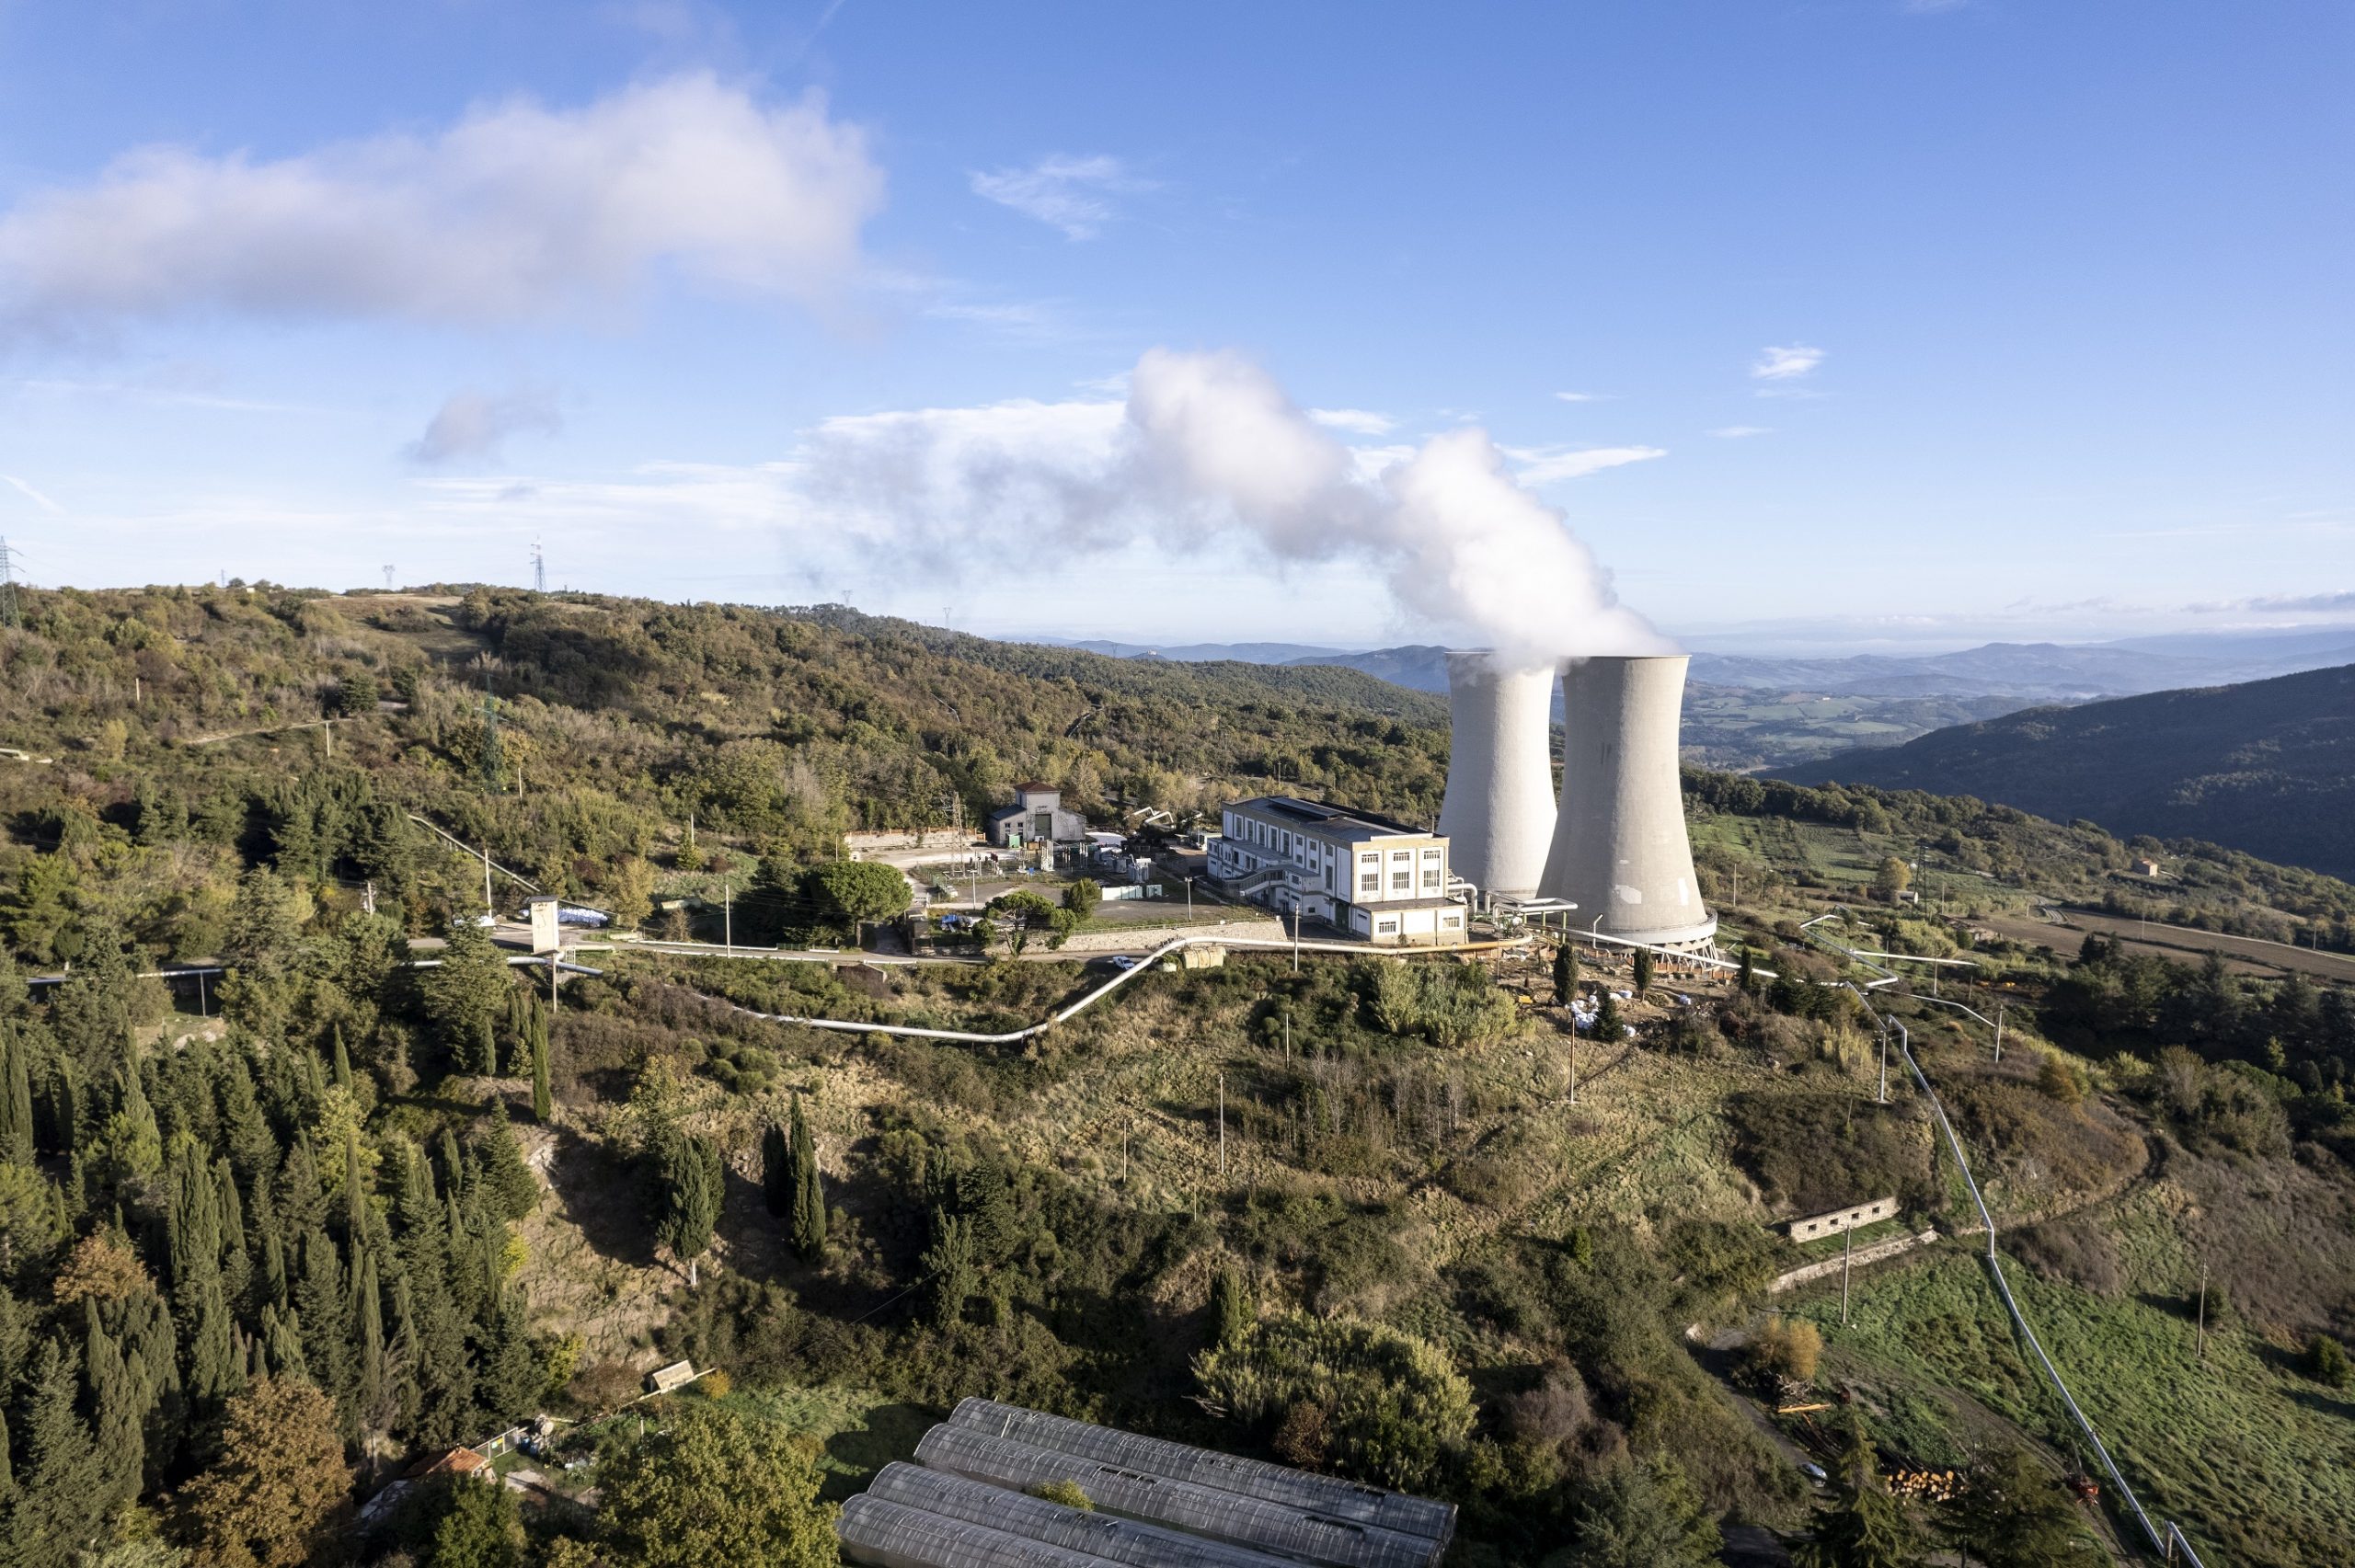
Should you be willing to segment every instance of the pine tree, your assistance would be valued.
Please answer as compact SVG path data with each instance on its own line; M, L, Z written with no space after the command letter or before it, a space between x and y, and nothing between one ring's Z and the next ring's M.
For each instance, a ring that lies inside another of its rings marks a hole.
M814 1260L823 1253L827 1231L827 1219L821 1181L814 1148L800 1102L797 1096L792 1106L789 1152L793 1184L792 1193L791 1236L795 1250L806 1260Z
M1257 1311L1239 1270L1230 1265L1221 1268L1213 1276L1211 1305L1214 1343L1218 1348L1230 1349L1241 1344L1257 1321Z
M936 1205L932 1216L935 1244L918 1260L931 1287L929 1316L936 1328L949 1329L963 1321L966 1303L972 1294L976 1282L971 1222Z
M102 1520L104 1495L90 1433L76 1413L77 1368L72 1354L58 1340L45 1341L36 1358L24 1407L24 1466L6 1535L17 1548L15 1562L25 1568L60 1568L92 1541Z
M1874 1453L1860 1419L1852 1424L1829 1499L1817 1510L1814 1539L1798 1547L1795 1555L1800 1568L1916 1568L1923 1559L1923 1541L1911 1518L1879 1482Z
M1555 949L1552 968L1553 982L1557 1005L1568 1006L1575 994L1579 977L1579 964L1574 946L1566 940Z
M1939 1531L1967 1559L1985 1568L2069 1568L2075 1564L2097 1564L2106 1560L2071 1499L2037 1459L2019 1448L1979 1457L1971 1465L1960 1494L1939 1509Z

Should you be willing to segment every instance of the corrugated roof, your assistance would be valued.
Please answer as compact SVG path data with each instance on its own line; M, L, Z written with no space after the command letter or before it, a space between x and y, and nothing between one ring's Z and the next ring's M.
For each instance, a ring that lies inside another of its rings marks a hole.
M950 1422L1056 1452L1078 1455L1386 1529L1422 1537L1442 1545L1453 1538L1457 1509L1453 1505L1179 1443L1133 1434L977 1398L967 1398L951 1413Z
M866 1494L848 1499L837 1519L836 1536L844 1555L853 1562L874 1568L1104 1568L1104 1559L913 1508Z
M1296 1563L1226 1541L1216 1540L1099 1512L1093 1513L943 1471L896 1461L885 1467L870 1483L866 1495L971 1524L977 1524L1138 1568L1297 1568Z
M919 1444L915 1457L922 1465L1018 1492L1059 1482L1074 1482L1099 1508L1328 1568L1430 1568L1443 1546L1434 1539L1190 1482L1149 1468L1143 1455L1126 1464L1038 1448L950 1422L933 1428ZM1131 1436L1094 1427L1116 1439ZM1016 1416L1032 1413L1002 1406Z

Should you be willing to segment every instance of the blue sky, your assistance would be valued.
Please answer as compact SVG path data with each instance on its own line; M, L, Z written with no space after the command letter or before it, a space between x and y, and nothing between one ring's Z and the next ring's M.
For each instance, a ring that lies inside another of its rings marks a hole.
M829 600L997 633L1372 643L1444 635L1379 560L1218 526L1219 496L1102 495L1130 373L1153 349L1240 355L1375 473L1432 435L1476 425L1600 559L1628 605L1697 643L1924 644L2355 619L2355 11L2341 4L1842 0L1557 6L536 4L515 0L0 4L0 526L39 582L196 580L218 572L319 586L528 578L531 540L546 539L552 582L676 599Z

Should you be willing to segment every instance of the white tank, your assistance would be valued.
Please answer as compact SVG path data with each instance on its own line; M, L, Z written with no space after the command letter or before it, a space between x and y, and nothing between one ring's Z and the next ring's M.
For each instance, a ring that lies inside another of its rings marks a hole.
M1450 839L1449 860L1456 875L1475 885L1484 900L1499 895L1524 898L1535 893L1544 868L1557 812L1548 740L1555 666L1545 662L1528 669L1500 669L1485 650L1459 650L1447 653L1452 730L1451 762L1438 830Z
M1541 895L1576 902L1570 926L1664 946L1697 944L1713 936L1717 921L1704 905L1694 874L1682 801L1679 762L1681 704L1689 658L1675 656L1597 657L1569 665L1563 677L1565 724L1563 785L1558 819L1540 882Z

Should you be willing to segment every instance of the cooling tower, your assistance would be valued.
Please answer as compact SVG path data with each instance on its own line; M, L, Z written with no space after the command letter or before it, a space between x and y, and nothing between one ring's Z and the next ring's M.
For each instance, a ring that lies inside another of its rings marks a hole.
M1500 670L1485 651L1448 652L1452 734L1450 768L1438 830L1450 839L1449 861L1455 874L1476 887L1482 898L1531 896L1539 885L1557 814L1548 742L1554 670L1549 664L1524 670Z
M1699 897L1683 814L1679 771L1680 709L1689 658L1680 656L1598 657L1569 665L1563 678L1565 706L1564 774L1560 812L1539 887L1544 897L1571 899L1579 907L1569 925L1653 944L1695 944L1712 937L1717 924Z

